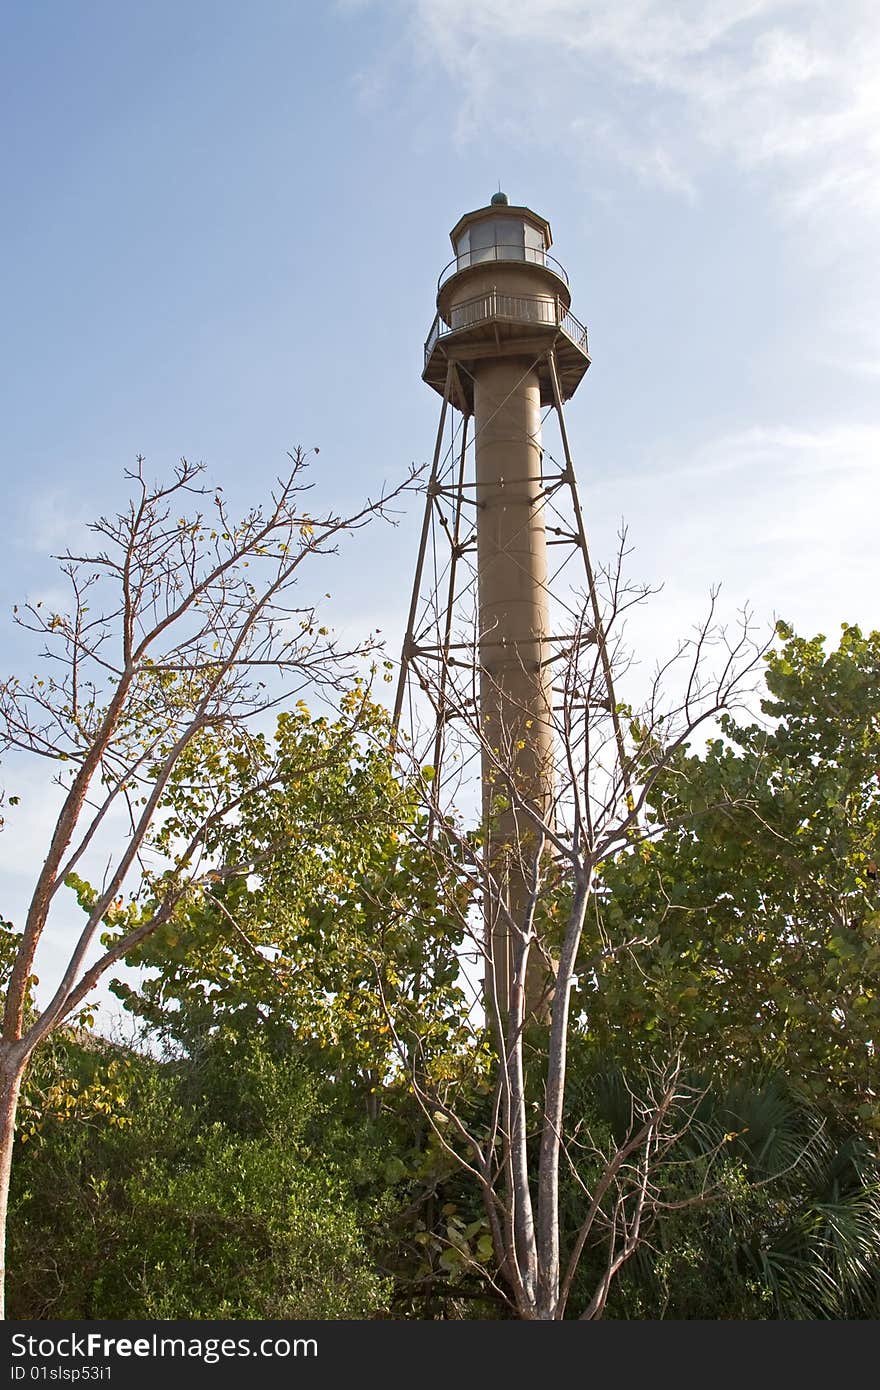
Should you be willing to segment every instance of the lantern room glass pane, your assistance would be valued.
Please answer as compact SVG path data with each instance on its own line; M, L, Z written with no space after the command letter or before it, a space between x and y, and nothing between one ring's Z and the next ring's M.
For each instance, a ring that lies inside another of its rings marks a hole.
M496 222L496 242L498 259L505 260L524 260L524 225L522 221L510 218L499 218Z
M543 232L538 228L526 222L524 226L525 259L535 264L545 264L545 249Z
M473 264L496 259L496 219L485 219L473 224L470 229L470 262Z

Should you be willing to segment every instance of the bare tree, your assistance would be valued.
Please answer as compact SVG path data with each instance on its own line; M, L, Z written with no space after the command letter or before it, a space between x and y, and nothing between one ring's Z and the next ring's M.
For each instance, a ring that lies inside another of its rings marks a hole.
M600 958L583 959L582 945L587 917L602 893L601 866L616 856L633 854L673 824L656 806L655 786L702 727L741 702L750 690L766 645L756 640L746 612L731 635L716 621L714 593L706 620L655 674L640 711L610 706L608 672L626 667L627 659L616 632L622 612L648 595L628 589L622 580L623 537L616 567L603 576L609 594L600 627L593 593L559 673L552 713L556 792L552 806L541 805L515 774L524 720L513 713L506 727L486 729L475 706L473 673L446 666L433 686L422 676L422 688L441 727L459 729L458 753L444 756L443 777L432 767L424 785L437 845L449 844L450 911L464 912L475 959L484 966L482 997L475 998L474 1052L492 1076L493 1102L490 1124L475 1126L457 1101L456 1088L419 1065L403 1035L396 1041L437 1142L469 1173L481 1195L492 1243L498 1289L521 1318L555 1320L566 1316L584 1251L601 1252L602 1273L577 1315L589 1319L602 1316L613 1280L644 1238L663 1203L663 1179L698 1098L683 1085L675 1040L632 1102L630 1125L622 1141L609 1146L572 1127L566 1108L570 1048L574 1027L584 1025L599 984ZM478 757L494 793L496 813L475 836L449 807L463 795L462 769ZM569 1179L581 1187L585 1213L580 1229L563 1249L562 1187ZM491 955L503 937L513 965L509 994L500 998ZM619 940L604 938L599 952L605 963L641 944L622 933ZM545 987L545 1007L533 1008L536 958ZM401 739L401 752L419 768L419 741ZM581 1018L573 1017L572 1001L579 974L587 977L576 995ZM625 747L619 734L621 722L629 728ZM551 902L558 916L551 922L546 909Z
M378 516L390 519L389 504L413 478L346 517L309 511L306 454L298 449L267 504L234 521L220 491L206 488L201 468L182 460L167 486L149 484L141 457L131 473L132 498L123 512L94 522L95 547L57 557L69 585L70 607L61 613L30 603L14 613L19 626L44 638L44 671L27 685L13 678L0 685L0 747L43 758L56 767L61 803L36 880L6 991L0 1051L0 1301L3 1295L7 1207L17 1107L22 1081L34 1050L87 998L106 971L211 884L253 871L256 863L218 863L211 853L212 832L239 810L249 779L239 775L236 790L220 773L225 754L234 752L241 773L255 747L253 725L260 715L318 685L332 698L374 643L340 646L308 601L295 602L300 568L313 557L334 552L340 539ZM86 922L74 940L54 994L42 1008L34 1007L30 989L35 958L64 886L98 849L108 858L102 881L86 900ZM170 783L188 774L200 784L204 807L195 828L163 854L159 844ZM254 757L251 790L259 791L277 774ZM262 861L277 848L267 843L258 852Z

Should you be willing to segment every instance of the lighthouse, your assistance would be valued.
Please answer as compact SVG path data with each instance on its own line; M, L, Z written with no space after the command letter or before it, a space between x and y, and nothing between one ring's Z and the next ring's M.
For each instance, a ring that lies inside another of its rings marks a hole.
M554 609L552 547L564 545L581 553L594 617L592 640L599 643L606 676L604 703L613 716L613 691L563 410L591 365L587 330L574 314L567 273L553 255L550 225L545 217L497 192L486 206L462 215L450 232L453 255L438 279L435 316L424 346L423 380L441 396L440 415L404 645L394 719L399 725L410 681L430 694L435 721L433 759L435 777L441 769L450 722L470 705L471 727L478 732L486 885L483 895L485 1004L498 1018L507 1014L512 988L524 987L529 1011L539 1018L552 985L552 965L546 952L532 952L527 978L517 975L521 935L510 928L527 915L538 821L553 824L555 795L554 675L574 634L562 631ZM554 413L560 439L557 457L546 454L542 433L544 413ZM473 634L463 639L454 617L465 594L470 598ZM559 512L563 493L567 498L567 514ZM437 540L447 553L437 562Z

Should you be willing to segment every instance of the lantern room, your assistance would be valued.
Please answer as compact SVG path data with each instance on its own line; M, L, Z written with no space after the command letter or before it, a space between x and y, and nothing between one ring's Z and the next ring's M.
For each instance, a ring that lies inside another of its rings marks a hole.
M524 261L545 266L547 262L547 252L551 243L549 223L526 208L509 206L507 196L500 191L493 196L488 207L465 215L452 231L451 238L456 255L456 271L489 261Z

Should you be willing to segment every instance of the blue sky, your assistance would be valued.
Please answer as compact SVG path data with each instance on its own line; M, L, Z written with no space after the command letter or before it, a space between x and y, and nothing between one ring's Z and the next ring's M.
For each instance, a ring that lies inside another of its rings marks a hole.
M74 541L84 520L124 502L123 470L140 451L160 475L181 455L201 460L241 507L261 500L294 444L321 446L314 477L325 505L343 509L430 455L439 401L420 381L421 352L452 224L497 188L549 217L578 315L589 326L594 364L567 413L596 559L609 555L621 516L629 525L633 577L665 586L638 635L651 655L701 616L709 586L719 581L729 614L747 600L767 625L777 612L805 633L838 631L842 620L880 626L876 578L880 357L880 76L880 36L874 0L358 0L330 4L180 0L143 5L37 0L5 6L2 36L3 335L0 440L6 543L0 556L0 608L52 590L50 552ZM318 582L332 592L330 619L352 631L381 626L397 649L415 550L419 507L414 501L392 541L380 528L361 534ZM8 913L20 911L25 865L41 844L37 806L6 830L0 848ZM30 661L6 626L3 668Z

